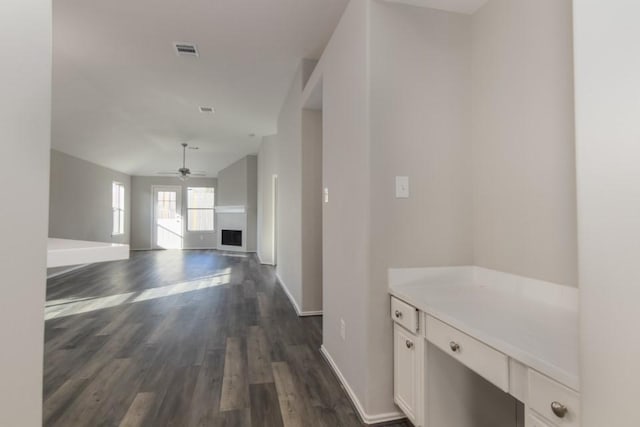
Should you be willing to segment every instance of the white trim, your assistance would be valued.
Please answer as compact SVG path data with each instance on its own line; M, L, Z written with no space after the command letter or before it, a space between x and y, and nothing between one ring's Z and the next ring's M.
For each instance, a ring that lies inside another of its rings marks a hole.
M366 424L374 424L405 419L407 417L400 411L377 414L367 414L357 396L351 387L324 345L321 345L320 352L329 365L347 393L359 415L362 421Z
M219 248L215 247L183 247L182 250L216 250Z
M246 207L243 205L239 205L237 206L216 206L214 207L215 213L224 214L245 214L246 212Z
M161 185L151 184L151 222L150 226L151 236L151 246L153 250L174 249L182 249L184 241L186 226L184 219L185 212L184 207L186 204L183 199L184 196L183 191L183 185ZM163 248L158 245L157 230L157 191L169 191L167 192L176 191L176 212L180 219L181 225L181 236L180 248Z
M276 265L271 262L267 262L263 261L263 259L258 250L255 251L255 252L261 265L265 265L274 266Z
M317 310L313 311L309 311L299 312L298 315L300 317L304 317L321 316L323 315L323 311L321 310Z
M62 275L79 269L87 266L91 264L82 264L80 265L74 266L63 270L61 271L55 272L49 275L47 275L47 279L53 278Z
M323 314L323 310L309 311L301 311L296 301L290 292L278 273L276 272L275 274L278 282L285 293L289 299L295 310L297 315L300 317L315 316L319 316Z

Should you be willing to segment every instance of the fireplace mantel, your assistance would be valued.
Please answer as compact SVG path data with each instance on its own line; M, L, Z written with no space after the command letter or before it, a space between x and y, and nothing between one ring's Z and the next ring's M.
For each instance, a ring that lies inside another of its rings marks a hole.
M239 206L216 206L215 208L215 212L219 214L245 214L246 212L246 207L242 205L237 205Z

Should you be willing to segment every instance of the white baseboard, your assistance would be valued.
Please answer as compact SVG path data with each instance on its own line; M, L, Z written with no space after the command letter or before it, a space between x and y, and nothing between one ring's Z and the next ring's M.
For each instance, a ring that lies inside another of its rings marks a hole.
M296 312L299 317L316 316L320 316L323 314L322 310L312 311L301 311L296 301L291 294L283 280L282 280L280 276L276 271L276 277L281 287L287 296L294 307Z
M275 266L276 265L272 262L267 262L263 261L262 257L259 252L259 251L256 250L256 253L258 257L260 264L265 265Z
M217 250L217 247L183 247L182 250Z
M378 414L368 414L364 409L360 401L333 359L324 345L322 345L320 351L347 393L357 411L360 418L366 424L376 424L404 419L407 417L400 411Z
M53 278L62 275L79 269L87 266L91 264L83 264L81 265L73 266L69 268L47 275L47 279Z

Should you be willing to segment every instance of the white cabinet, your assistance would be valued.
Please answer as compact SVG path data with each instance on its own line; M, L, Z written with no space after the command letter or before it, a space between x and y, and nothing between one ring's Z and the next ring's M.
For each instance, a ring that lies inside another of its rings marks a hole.
M394 322L394 401L402 410L416 427L423 426L424 398L424 338L408 331L398 324Z
M525 427L552 427L552 426L536 416L532 414L528 414L526 419L526 423Z
M572 390L535 371L530 369L528 377L528 405L529 409L544 418L550 420L549 424L554 427L580 427L580 403L579 394Z
M468 335L431 316L426 315L426 339L447 354L454 358L506 392L509 392L509 363L508 358L505 354L501 353Z
M447 391L433 385L427 390L427 375L431 370L427 348L436 347L504 391L524 403L526 427L580 427L580 384L578 372L578 289L472 266L468 267L447 267L396 269L389 269L389 288L391 296L391 316L394 321L394 348L395 402L416 426L427 427L430 414L435 419L436 410L430 412L427 402L441 401ZM434 398L426 399L428 393Z

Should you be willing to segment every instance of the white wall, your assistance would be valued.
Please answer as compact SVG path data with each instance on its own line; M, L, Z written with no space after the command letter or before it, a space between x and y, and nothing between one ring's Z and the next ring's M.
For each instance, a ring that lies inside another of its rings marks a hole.
M301 194L302 190L301 165L301 112L302 72L298 69L279 115L278 122L278 131L275 145L278 169L278 196L277 261L277 273L283 283L300 308L302 304L301 217Z
M370 422L382 419L396 411L392 402L391 325L388 318L386 267L474 264L576 286L576 237L572 113L571 21L569 0L518 1L492 0L473 17L372 1L352 0L315 71L322 74L324 128L323 168L324 186L329 187L329 203L324 205L323 235L324 345L350 385ZM497 413L508 414L500 423L513 422L515 400L481 393L459 422L496 423L490 418ZM411 179L411 197L405 201L393 198L394 175L408 175ZM341 318L346 321L347 339L343 341L339 334ZM446 414L430 414L437 420Z
M640 2L621 0L608 1L605 8L601 1L575 1L574 8L576 91L576 138L578 181L579 260L581 307L580 336L582 364L581 369L582 427L599 427L603 426L634 427L640 425L637 397L640 386L640 342L637 331L640 315L639 305L640 297L640 178L640 58L637 54L640 35L637 19L640 14Z
M474 166L474 256L476 265L553 282L577 286L576 202L573 103L573 68L572 61L571 0L539 0L533 1L491 0L473 16L473 63L472 67L473 100L472 131Z
M382 2L372 2L370 11L371 129L371 240L370 281L368 293L368 367L367 406L372 413L394 411L392 391L393 378L392 327L388 314L387 269L391 267L412 267L473 264L471 160L471 42L470 16ZM456 408L434 404L434 410L429 413L432 425L460 426L465 424L453 423L447 412ZM466 399L466 405L458 400L460 419L475 418L476 425L483 425L483 419L472 399ZM410 199L395 199L395 175L410 176ZM452 369L463 370L454 366L448 370L450 375L471 376L468 372L453 374ZM436 370L442 370L448 366L434 364Z
M186 219L187 199L187 187L217 187L217 180L213 178L201 178L193 177L185 182L176 177L150 177L132 176L131 181L131 249L148 250L152 248L152 225L153 217L152 202L153 198L152 185L169 185L182 187L182 216ZM190 232L186 230L187 223L183 220L184 232L183 246L185 249L216 248L216 232Z
M322 135L322 116L320 112L302 110L302 100L303 84L315 65L315 61L303 60L296 73L279 115L277 135L265 138L258 154L259 174L259 215L258 231L262 262L273 262L272 249L272 175L278 175L277 226L277 273L301 314L316 314L322 310L322 221L321 193Z
M323 74L323 187L329 188L329 202L323 205L323 345L342 373L362 405L366 405L369 355L368 348L368 323L370 268L370 176L369 121L368 14L370 4L368 0L351 0L316 69ZM340 333L341 318L346 324L346 340L342 340Z
M51 155L49 213L49 236L54 237L81 240L123 243L130 243L131 192L131 177L127 175L66 154L55 150L51 150ZM125 234L118 236L112 236L113 225L112 204L112 185L115 180L125 185Z
M274 265L275 263L273 235L274 231L273 213L272 180L273 175L277 175L276 136L268 136L263 138L258 155L258 190L257 199L258 203L257 218L257 252L262 263Z
M0 378L0 426L40 427L42 420L42 394L45 286L47 227L48 216L51 97L51 0L7 0L0 2L0 45L4 52L0 67L0 158L5 159L0 170L0 179L4 184L2 192L4 201L0 208L0 234L4 243L0 246L0 269L2 273L0 307Z

